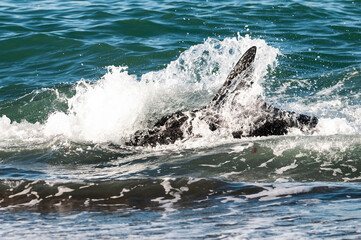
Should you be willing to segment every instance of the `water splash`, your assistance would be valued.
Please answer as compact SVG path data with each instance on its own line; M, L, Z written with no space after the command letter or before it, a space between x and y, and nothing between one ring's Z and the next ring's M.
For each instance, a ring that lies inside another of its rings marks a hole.
M149 72L141 76L139 81L136 75L129 74L126 67L109 66L105 75L96 82L79 81L74 87L74 95L69 97L59 95L59 102L67 102L68 107L67 111L57 111L50 114L44 123L13 122L6 116L0 117L1 149L25 145L34 145L59 139L69 141L92 143L110 143L123 144L135 131L149 127L161 117L179 110L185 110L204 106L211 100L240 56L251 46L257 46L257 53L255 61L254 86L245 94L239 95L237 101L241 103L248 102L260 95L264 97L263 81L269 70L277 66L277 56L281 54L278 49L268 45L264 40L238 36L221 40L209 38L203 43L191 47L160 71ZM361 114L356 105L350 105L342 99L338 98L332 100L321 97L342 87L344 82L359 73L348 74L337 84L314 94L312 102L298 97L296 101L282 104L289 110L321 116L320 122L314 134L319 135L348 134L360 134L359 121ZM213 134L201 121L195 124L194 132L204 137L200 140L200 145L231 139L231 131L220 130ZM268 99L273 103L284 94L281 89L278 95ZM293 130L291 134L298 135L303 134ZM223 112L225 119L230 112L225 108L229 112ZM232 113L228 117L231 127ZM327 104L329 110L321 111ZM285 84L284 91L289 89ZM335 102L336 109L332 107ZM335 115L333 111L340 113Z

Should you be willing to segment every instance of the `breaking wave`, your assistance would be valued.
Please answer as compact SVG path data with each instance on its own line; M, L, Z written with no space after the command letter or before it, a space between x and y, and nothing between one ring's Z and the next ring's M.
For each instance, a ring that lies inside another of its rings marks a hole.
M358 70L354 69L335 85L327 87L306 98L296 97L297 101L284 101L283 97L287 99L287 91L294 88L294 81L301 88L313 82L307 79L301 81L287 80L278 89L278 93L264 93L263 82L276 80L267 76L278 64L277 57L282 55L278 49L268 45L264 40L238 36L221 40L209 38L204 43L193 46L184 52L175 60L171 62L162 70L146 73L140 76L129 74L126 66L121 67L111 66L107 67L107 72L102 78L95 82L81 80L69 89L67 94L56 88L33 92L26 105L32 105L36 97L44 92L50 92L55 100L47 104L57 105L62 104L66 106L47 113L43 120L33 122L29 120L12 121L8 116L4 115L0 118L0 149L7 150L23 148L51 147L56 143L68 141L93 144L102 143L113 143L122 145L132 134L138 130L150 127L156 120L165 115L180 110L185 110L204 106L211 100L224 81L235 63L248 48L254 45L258 48L255 63L254 85L250 91L243 95L243 99L254 98L259 95L276 105L292 111L320 116L320 121L313 135L332 135L337 134L350 135L359 135L361 125L360 121L361 113L357 104L350 104L345 97L339 96L334 99L330 98L329 94L341 88L345 81L360 75ZM200 133L207 138L199 139L191 139L191 142L198 141L197 145L207 145L211 143L228 141L232 139L230 131L213 133L199 123L198 129L193 130ZM291 131L290 135L304 135L298 131Z

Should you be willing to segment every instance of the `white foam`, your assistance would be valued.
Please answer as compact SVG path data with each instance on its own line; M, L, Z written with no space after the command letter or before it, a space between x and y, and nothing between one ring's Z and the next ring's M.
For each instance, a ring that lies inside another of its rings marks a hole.
M349 134L349 135L358 133L358 130L356 126L352 126L352 124L344 118L321 118L318 123L316 127L316 130L315 135L326 135L345 134Z
M147 88L144 87L145 83L137 81L135 76L129 75L125 68L118 68L113 66L108 68L108 73L100 80L96 83L92 84L81 81L76 87L76 95L69 100L69 113L58 112L51 115L45 125L45 134L48 136L61 134L72 140L79 141L104 142L111 141L118 142L121 137L126 136L132 133L138 117L143 110L147 95Z
M289 170L292 169L296 168L298 165L298 163L297 165L295 160L293 163L287 166L285 166L275 170L276 174L279 174L280 175Z
M20 192L16 194L10 195L9 198L11 198L22 195L26 195L31 191L32 187L28 187L30 188L27 188Z
M172 212L175 211L174 207L172 206L176 203L181 199L181 194L185 192L189 191L189 188L185 186L179 188L173 188L171 185L170 180L172 179L168 178L166 178L162 181L161 185L163 186L166 195L169 195L173 197L172 199L166 199L165 197L161 197L154 199L152 199L152 201L157 202L162 205L160 206L165 209L166 213Z
M23 121L19 123L15 122L11 122L11 120L6 116L4 115L0 117L0 149L3 149L13 145L20 145L24 147L28 144L34 143L35 142L40 143L49 139L44 139L44 135L42 134L43 130L43 125L38 123L32 124L26 121ZM22 144L18 144L20 140Z
M71 189L67 187L59 186L58 188L58 192L53 196L60 196L64 193L71 192L75 190L73 189Z
M265 188L265 190L255 194L247 195L246 198L249 199L259 198L259 201L268 201L278 199L284 197L290 197L290 194L291 195L308 192L312 190L313 186L304 186L302 185L296 186L293 184L288 185L287 183L283 184L278 184L273 187L269 187Z

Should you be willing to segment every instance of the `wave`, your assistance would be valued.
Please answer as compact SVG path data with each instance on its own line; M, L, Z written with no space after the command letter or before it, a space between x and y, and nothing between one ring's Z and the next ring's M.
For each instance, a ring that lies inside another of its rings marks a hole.
M163 210L170 212L180 208L190 206L194 208L207 206L212 201L245 203L256 202L264 202L293 197L293 201L300 199L337 199L360 198L360 190L358 185L349 185L322 183L324 184L306 183L285 183L261 184L233 183L219 180L184 178L168 178L164 179L136 179L80 182L49 182L41 180L32 181L26 180L0 180L0 210L15 210L30 209L43 212L55 211L68 212L79 210L105 209L114 210L121 208L129 208Z
M336 135L334 136L290 136L247 139L214 142L210 143L188 142L154 148L132 147L123 147L111 144L94 144L96 145L68 143L55 144L45 149L37 150L0 151L0 155L2 166L0 170L0 179L28 179L32 180L45 179L52 181L67 179L74 181L100 181L106 179L159 178L174 178L193 177L238 182L259 182L259 183L284 181L289 182L361 182L360 173L361 169L360 160L361 138L357 138L351 135Z
M222 41L211 39L206 40L203 44L196 45L181 54L178 59L170 63L165 69L155 72L150 72L142 75L138 81L137 76L128 74L125 67L108 66L108 71L100 80L94 83L83 80L77 83L75 87L75 94L71 97L58 95L57 102L64 102L64 96L68 106L67 111L55 111L42 123L31 124L25 121L19 123L13 122L6 116L1 117L2 130L8 133L3 135L3 140L16 136L17 129L26 125L27 133L23 132L19 139L24 139L27 134L32 138L32 131L43 135L45 139L60 135L73 141L98 143L105 142L121 143L123 139L127 137L139 129L147 127L158 118L177 110L199 107L208 103L223 82L233 65L247 48L253 45L259 46L259 56L256 60L257 69L256 76L260 81L265 74L268 66L275 64L278 50L267 45L263 39L237 38L228 38Z
M94 144L102 144L110 142L121 145L136 131L150 126L161 117L179 110L185 110L204 106L212 99L235 63L246 49L254 45L258 47L258 51L255 61L254 87L244 97L251 98L259 95L266 98L275 105L283 107L288 110L320 116L320 122L316 130L313 134L317 136L340 134L359 136L361 124L359 120L361 115L357 103L352 105L343 98L330 99L326 93L339 89L347 77L351 78L359 73L356 71L347 75L334 86L329 86L311 96L311 101L301 97L295 97L296 101L283 102L282 98L287 96L288 88L294 88L293 84L294 80L287 82L279 90L278 95L265 94L263 85L268 75L278 65L277 56L282 56L278 49L268 45L264 40L238 36L221 40L209 38L203 43L191 47L161 70L146 73L139 77L128 73L127 67L108 66L106 74L99 80L95 82L82 80L70 89L65 90L60 88L46 89L31 93L24 104L24 96L14 104L21 109L33 109L33 120L21 119L17 121L4 114L0 119L0 149L7 150L23 148L30 148L41 145L48 147L55 143L67 141ZM200 125L198 130L194 130L204 137L200 142L207 145L211 142L228 140L232 138L231 131L212 133ZM39 117L34 116L44 109L48 109ZM303 135L294 130L290 135ZM297 83L311 84L305 79ZM331 107L338 103L337 108ZM48 99L44 93L49 93ZM270 82L278 80L272 78Z

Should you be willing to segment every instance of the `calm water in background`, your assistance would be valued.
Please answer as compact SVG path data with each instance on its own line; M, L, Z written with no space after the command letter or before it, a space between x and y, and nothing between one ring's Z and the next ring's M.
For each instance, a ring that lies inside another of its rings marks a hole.
M37 238L145 238L149 239L258 238L336 238L357 239L361 237L361 135L361 1L326 1L318 2L292 1L130 1L0 1L0 235L2 239ZM202 106L209 102L222 84L231 68L246 49L255 44L259 49L255 65L258 71L255 94L260 94L268 102L285 109L319 116L320 124L312 135L293 132L286 136L235 140L227 133L213 135L199 128L200 136L173 145L154 148L128 148L123 144L135 131L149 127L155 120L168 113Z

